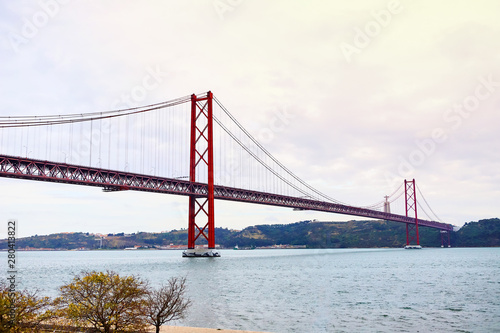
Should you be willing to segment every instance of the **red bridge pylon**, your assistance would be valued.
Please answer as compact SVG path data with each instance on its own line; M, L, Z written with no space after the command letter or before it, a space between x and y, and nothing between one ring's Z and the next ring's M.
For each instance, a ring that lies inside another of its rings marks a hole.
M441 242L441 247L451 247L450 231L446 230L440 230Z
M208 242L208 249L215 249L214 216L214 170L213 147L213 113L212 108L213 94L209 91L206 96L199 97L195 95L191 95L191 120L190 153L190 171L189 178L190 182L196 182L198 176L196 171L207 172L207 193L199 193L189 196L188 239L188 249L195 249L196 242L200 236L204 237ZM185 256L219 256L210 251L203 253L192 252L185 252Z
M406 245L409 246L411 242L416 241L416 245L419 247L420 246L419 239L418 221L417 210L417 204L415 182L415 178L411 181L405 180L405 195L406 217L414 217L410 215L414 215L415 220L415 224L406 223L406 231L407 241Z

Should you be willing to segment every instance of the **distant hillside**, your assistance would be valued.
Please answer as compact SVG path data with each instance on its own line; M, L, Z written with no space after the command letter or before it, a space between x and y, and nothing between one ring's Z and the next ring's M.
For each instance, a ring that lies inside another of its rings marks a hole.
M479 222L471 222L467 223L458 231L454 235L454 240L458 246L465 247L496 247L500 246L500 219L496 218L477 221Z
M401 223L382 221L317 222L306 221L283 225L260 225L248 227L240 231L231 230L224 228L216 228L215 232L217 244L227 248L231 248L237 245L241 248L246 247L256 247L278 245L304 245L309 248L345 248L400 247L404 246L406 241L405 225ZM142 232L130 234L109 234L102 239L102 247L106 249L122 249L126 247L141 246L154 246L183 245L187 244L187 230L183 229L164 233L150 233ZM17 239L17 248L76 249L80 248L97 249L101 244L101 236L87 233L62 233L43 236L34 236ZM452 233L451 240L453 246L465 247L478 246L500 246L500 219L495 218L466 223L459 231ZM420 227L420 242L423 247L437 247L441 245L440 234L438 230ZM0 249L7 249L7 240L0 240Z
M406 230L404 224L394 222L378 221L351 221L347 222L302 222L284 225L260 225L247 228L229 238L217 238L217 242L225 241L224 245L230 246L237 243L240 247L257 246L266 246L276 244L305 245L310 248L346 248L353 247L360 248L383 247L403 247L406 241ZM420 235L421 243L425 246L440 246L440 236L437 230L426 228L420 228Z

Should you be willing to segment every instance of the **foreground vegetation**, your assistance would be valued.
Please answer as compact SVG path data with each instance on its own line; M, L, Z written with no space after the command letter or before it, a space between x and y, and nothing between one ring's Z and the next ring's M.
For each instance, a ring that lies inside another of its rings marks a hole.
M226 248L231 248L237 245L241 247L252 247L271 246L277 244L304 245L309 248L342 248L401 247L405 245L406 239L405 225L401 223L382 221L317 222L304 221L285 225L260 225L248 227L240 231L223 228L216 228L215 233L217 243ZM187 229L161 233L152 233L140 232L127 235L123 233L117 234L109 234L102 239L102 247L106 249L121 249L134 246L153 247L187 244ZM500 219L493 218L474 222L466 223L461 229L451 235L451 245L455 247L486 246L500 246ZM85 233L66 233L44 236L34 236L17 239L17 248L79 249L77 248L96 249L100 247L100 238L93 234ZM420 232L421 245L429 247L438 247L442 244L439 230L421 227ZM0 248L7 248L7 242L4 240L0 242Z
M158 333L162 325L169 321L183 318L191 301L185 296L186 286L186 278L171 278L167 284L161 286L157 289L152 288L143 280L136 276L121 276L112 271L102 272L91 271L82 273L74 277L72 282L60 288L60 296L54 299L38 296L36 291L17 291L4 284L0 285L0 332L12 333L23 332L101 332L105 333L120 332L146 332L147 326L155 326Z

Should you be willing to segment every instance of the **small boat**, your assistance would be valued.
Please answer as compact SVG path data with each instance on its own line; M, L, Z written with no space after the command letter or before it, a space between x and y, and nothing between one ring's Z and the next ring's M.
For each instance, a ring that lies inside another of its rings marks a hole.
M240 249L239 248L238 245L235 245L233 249L236 250Z

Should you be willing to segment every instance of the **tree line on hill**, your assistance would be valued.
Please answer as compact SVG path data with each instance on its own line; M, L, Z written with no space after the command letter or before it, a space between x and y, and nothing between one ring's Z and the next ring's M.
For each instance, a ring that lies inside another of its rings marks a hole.
M403 247L406 243L406 226L402 223L383 221L316 222L304 221L290 224L266 225L259 225L248 227L240 231L219 228L215 229L216 243L225 248L231 248L237 245L241 247L260 247L280 244L285 245L304 245L308 248L361 248L384 247ZM123 233L115 234L109 234L102 239L102 248L109 249L121 249L135 246L152 247L187 244L187 229L159 233L140 232L128 235ZM457 231L451 233L451 247L479 247L500 246L500 219L493 218L467 223ZM43 236L34 236L16 239L17 248L79 249L78 248L96 249L101 247L101 238L89 233L66 233ZM441 236L439 230L430 228L419 227L420 244L425 247L441 247ZM7 249L7 240L0 240L0 248Z

